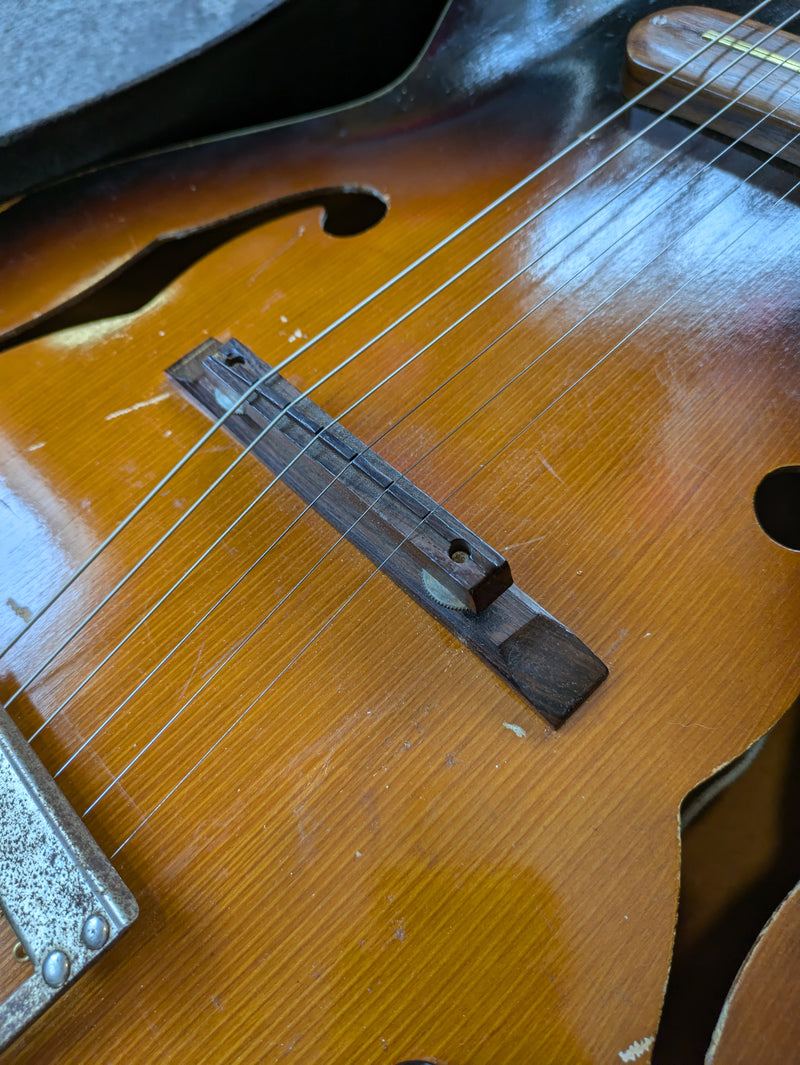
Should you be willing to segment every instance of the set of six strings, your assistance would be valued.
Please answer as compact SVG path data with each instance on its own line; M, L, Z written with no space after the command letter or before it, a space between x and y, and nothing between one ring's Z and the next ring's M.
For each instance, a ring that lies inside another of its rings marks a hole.
M570 145L542 167L525 178L423 256L329 326L276 368L279 371L534 179L549 166L612 121L655 88L652 85ZM619 154L633 141L627 141L473 260L307 390L300 398L309 394L493 252ZM468 317L498 294L671 155L687 143L697 132L693 131L611 197L595 214L583 220L552 246L514 274L335 418L335 422L344 417L449 333ZM114 779L89 806L84 815L93 809L174 722L269 619L311 575L351 531L349 528L323 555L305 575L283 597L258 624L215 669L204 683L118 774ZM210 755L253 707L347 606L381 568L376 568L307 642L269 684L225 730L212 746L157 804L115 851L116 854ZM96 737L129 701L193 634L212 612L227 598L314 504L314 499L150 672L125 699L80 746L55 775L59 775ZM48 658L47 661L18 688L8 705L42 673L58 654L59 654L176 529L208 496L255 444L255 440L220 476ZM461 422L447 433L446 436L414 463L405 473L409 473L639 275L655 260L686 234L678 236L588 312L565 333L507 382ZM34 734L35 737L63 709L151 615L202 562L280 478L276 477L257 496L229 527L211 544L173 586L143 616L130 631L53 712ZM224 414L183 458L140 503L11 642L3 653L9 650L20 637L67 589L99 554L141 511L155 495L189 460L226 419L228 414ZM429 396L427 396L387 429L369 446L372 446L409 417L544 304L646 220L642 219L551 292L437 387ZM583 374L516 433L480 466L482 471L569 392L579 385L591 373L617 350L671 300L697 275L688 278L657 307L591 366ZM704 87L700 86L651 123L633 139L640 137ZM657 86L716 43L712 40L693 55L654 84ZM786 19L748 47L748 51L758 48L766 40L785 26L796 16ZM700 173L715 162L740 140L748 134L744 133L702 168ZM710 262L715 262L748 229L743 230L723 247ZM735 104L756 86L751 85L717 113L720 114ZM766 0L729 27L730 30L768 4ZM460 484L438 506L442 506L477 474L478 470ZM716 75L718 77L748 53L739 54ZM682 190L678 190L662 201L650 214L659 209ZM277 416L256 438L259 439L278 421ZM255 383L241 399L253 393L265 378ZM758 84L778 67L770 68L755 84ZM751 178L767 164L765 161L747 177ZM784 199L798 186L792 186L780 199ZM686 182L687 185L696 180L699 174L694 174ZM710 118L698 128L702 129L714 119ZM728 191L720 203L737 190ZM763 122L769 115L763 116L755 126ZM404 545L401 543L392 555ZM379 500L376 500L369 509L373 508ZM791 56L784 57L787 62Z

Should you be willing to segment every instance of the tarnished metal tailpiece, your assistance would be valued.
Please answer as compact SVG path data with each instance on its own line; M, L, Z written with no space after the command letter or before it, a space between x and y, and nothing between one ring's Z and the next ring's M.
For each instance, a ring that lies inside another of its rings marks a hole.
M0 1004L0 1051L4 1048L120 936L139 914L136 901L4 709L0 708L0 906L33 966L33 974Z

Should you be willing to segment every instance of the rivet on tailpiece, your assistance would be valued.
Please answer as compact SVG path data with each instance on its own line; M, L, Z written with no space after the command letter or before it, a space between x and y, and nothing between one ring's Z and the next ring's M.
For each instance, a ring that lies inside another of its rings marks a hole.
M69 977L70 969L70 961L66 954L60 950L53 950L45 959L42 968L42 974L46 983L52 987L58 987L64 984Z
M110 928L108 922L104 917L95 914L88 917L83 926L82 933L82 939L85 945L93 950L97 950L104 946L108 939L110 934Z

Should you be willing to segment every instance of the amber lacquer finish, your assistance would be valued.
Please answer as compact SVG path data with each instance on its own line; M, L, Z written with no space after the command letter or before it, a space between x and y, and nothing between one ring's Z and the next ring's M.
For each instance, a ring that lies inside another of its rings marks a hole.
M19 325L97 281L160 234L305 190L357 184L387 197L385 220L349 239L327 236L314 209L268 222L208 253L140 311L10 347L2 355L4 546L2 636L7 641L203 434L209 423L164 376L166 368L208 336L239 339L304 391L364 346L364 351L313 390L314 401L334 417L353 405L343 424L508 558L517 583L586 642L610 668L610 676L558 733L313 513L279 484L237 521L270 476L247 456L194 511L194 502L242 451L224 432L215 433L4 659L3 699L15 691L174 524L181 523L9 709L139 900L139 922L8 1054L14 1062L233 1061L510 1063L647 1061L667 975L677 894L679 802L688 790L770 728L798 692L798 555L769 540L753 517L752 492L768 470L800 460L796 328L800 229L792 175L756 161L703 137L671 153L686 129L665 123L623 148L653 115L625 115L562 157L394 284L390 280L621 102L598 65L593 94L589 67L542 61L515 72L487 44L536 41L522 6L452 7L433 49L404 86L351 111L134 165L4 211L4 322ZM519 231L436 295L426 297L519 225ZM498 61L483 96L473 78L487 55ZM332 331L326 328L383 285L381 293Z

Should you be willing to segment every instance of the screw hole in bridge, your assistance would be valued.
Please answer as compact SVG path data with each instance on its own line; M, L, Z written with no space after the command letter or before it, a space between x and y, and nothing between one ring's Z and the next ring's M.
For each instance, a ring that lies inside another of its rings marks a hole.
M465 564L471 557L471 548L463 539L457 538L450 543L448 554L451 560L458 564Z
M788 466L775 469L763 478L756 489L753 502L756 518L763 531L775 542L791 550L800 551L800 466Z

